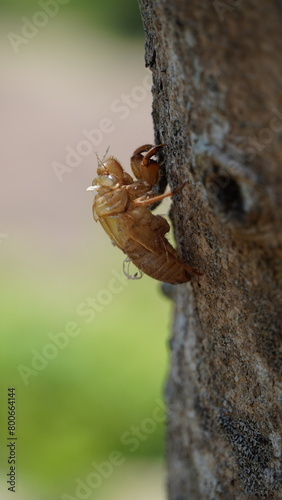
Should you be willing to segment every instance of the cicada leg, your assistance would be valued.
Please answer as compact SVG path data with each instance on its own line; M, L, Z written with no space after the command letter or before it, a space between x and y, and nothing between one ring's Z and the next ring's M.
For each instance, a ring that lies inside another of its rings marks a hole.
M150 148L149 150L147 149L149 145L142 146L136 150L135 151L133 154L133 156L134 156L143 152L147 151L147 153L143 158L142 165L146 167L148 167L149 166L151 157L152 157L158 153L159 149L167 145L165 144L161 144L154 146L150 146Z
M151 205L156 202L158 202L162 200L167 197L169 197L175 195L183 189L186 184L187 183L184 183L174 191L160 195L151 197L146 195L140 197L135 199L134 202L137 205L147 206Z
M149 145L147 144L136 149L133 154L131 158L131 167L133 172L137 179L141 179L147 183L150 187L158 183L159 177L160 164L154 160L150 159L155 155L156 155L160 148L164 147L166 144L162 144L155 146ZM143 153L147 152L143 157Z
M133 274L130 274L130 264L132 264L132 262L130 258L128 256L123 262L123 272L126 277L131 280L136 280L141 279L144 273L139 269L138 270L138 271Z

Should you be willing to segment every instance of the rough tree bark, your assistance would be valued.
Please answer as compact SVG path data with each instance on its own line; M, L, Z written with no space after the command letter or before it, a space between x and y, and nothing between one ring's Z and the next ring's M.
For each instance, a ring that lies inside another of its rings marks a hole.
M177 500L281 498L281 284L282 144L282 5L280 0L227 0L223 1L171 0L139 0L146 34L146 64L153 72L153 114L156 143L167 143L163 154L169 184L174 188L187 181L187 186L174 198L171 214L179 251L185 261L203 271L203 277L193 279L191 284L176 286L174 292L176 306L174 332L171 342L171 369L167 390L169 414L167 446L169 499Z

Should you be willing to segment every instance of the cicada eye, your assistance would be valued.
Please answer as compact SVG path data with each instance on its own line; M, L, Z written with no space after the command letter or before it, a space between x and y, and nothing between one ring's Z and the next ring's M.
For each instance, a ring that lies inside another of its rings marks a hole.
M115 175L111 174L107 175L101 175L96 179L96 183L104 187L115 188L119 183L119 179Z
M119 180L118 177L113 174L111 174L107 176L107 182L109 183L108 185L112 187L117 186L115 185L119 184Z

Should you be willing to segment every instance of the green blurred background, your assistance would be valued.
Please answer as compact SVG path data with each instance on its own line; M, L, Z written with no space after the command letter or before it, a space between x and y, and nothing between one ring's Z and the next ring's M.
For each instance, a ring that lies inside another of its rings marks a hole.
M144 66L144 39L137 2L131 0L77 1L61 2L53 0L39 2L2 0L1 9L1 134L2 138L0 198L1 326L0 448L1 499L11 498L5 478L7 473L7 391L10 386L16 387L17 419L17 483L16 498L33 500L81 498L148 499L161 500L165 498L163 465L164 443L164 411L162 403L168 364L167 342L170 328L171 304L161 293L159 284L145 276L139 281L127 281L122 275L123 254L111 246L109 239L91 217L92 195L85 191L95 175L96 165L95 151L102 157L107 148L128 168L131 152L142 143L154 142L151 112L150 75ZM67 147L75 151L84 139L83 130L100 130L103 119L111 120L111 131L101 135L97 145L58 179L53 164L66 165ZM114 450L120 451L122 464L103 474L107 477L89 491L76 493L77 477L84 482L95 469L92 463L108 462ZM58 11L53 17L41 18L42 25L28 38L21 40L26 19L31 23L39 22L43 4ZM67 335L65 331L70 322L76 323L76 336ZM99 305L94 318L93 306L85 305L89 299ZM143 433L132 441L132 434L139 432L140 427ZM11 40L18 40L17 51ZM115 293L111 291L114 278Z

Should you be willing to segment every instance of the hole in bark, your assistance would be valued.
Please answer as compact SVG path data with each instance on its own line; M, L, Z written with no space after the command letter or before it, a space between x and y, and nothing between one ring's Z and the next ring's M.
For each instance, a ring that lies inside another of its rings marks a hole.
M243 211L243 202L240 187L234 179L225 177L223 180L224 183L228 181L226 187L220 188L217 194L217 198L223 209L227 213L231 212L242 213Z
M227 171L219 168L218 166L214 165L211 173L208 174L206 178L206 184L208 184L211 192L214 198L216 199L220 209L224 213L239 219L244 215L244 207L243 198L240 186L235 178L230 175Z

